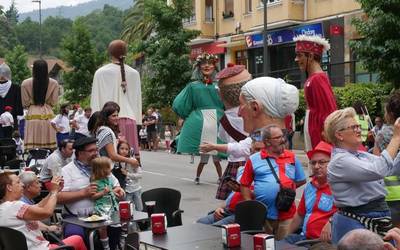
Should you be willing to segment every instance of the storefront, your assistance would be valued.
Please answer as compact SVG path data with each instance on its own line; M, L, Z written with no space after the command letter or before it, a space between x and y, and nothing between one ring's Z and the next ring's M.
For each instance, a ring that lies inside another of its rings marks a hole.
M269 31L267 35L268 51L269 68L268 71L270 76L283 78L290 83L300 88L304 79L295 61L295 44L293 41L293 37L303 34L316 35L324 37L324 27L323 23L316 23L314 24L310 24ZM263 33L258 33L246 36L246 43L248 50L248 56L249 72L255 77L261 76L264 74L263 69L264 58L263 57ZM323 62L328 64L330 61L329 53L323 56Z

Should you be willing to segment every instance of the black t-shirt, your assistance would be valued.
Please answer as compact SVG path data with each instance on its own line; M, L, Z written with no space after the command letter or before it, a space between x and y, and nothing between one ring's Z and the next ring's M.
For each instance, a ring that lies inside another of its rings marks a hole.
M154 116L150 115L151 116L146 115L143 119L143 123L146 122L155 121L158 119ZM149 125L146 126L146 129L147 133L151 132L156 131L156 123Z

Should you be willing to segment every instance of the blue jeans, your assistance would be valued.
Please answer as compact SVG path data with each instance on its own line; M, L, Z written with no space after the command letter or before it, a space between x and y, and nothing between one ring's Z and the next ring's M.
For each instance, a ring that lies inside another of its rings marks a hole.
M208 215L197 220L197 223L199 223L218 226L230 224L234 223L235 219L235 218L234 214L226 210L225 211L225 217L220 220L216 221L214 215L214 213L208 214Z
M127 201L131 201L133 202L135 206L135 210L138 211L143 211L143 206L141 198L141 190L136 191L131 193L126 193L126 199Z
M335 246L346 233L355 229L365 229L365 227L357 220L343 215L338 212L334 214L332 222L332 242ZM368 217L373 218L388 216L390 216L390 211L379 211L381 212L376 212L360 213L359 215Z
M305 240L307 240L307 239L304 235L298 234L290 234L288 235L282 240L288 243L293 245L297 242Z

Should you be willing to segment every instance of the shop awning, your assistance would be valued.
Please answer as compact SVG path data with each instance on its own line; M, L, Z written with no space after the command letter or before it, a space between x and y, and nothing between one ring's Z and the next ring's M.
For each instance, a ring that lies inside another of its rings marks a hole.
M240 46L245 45L245 40L242 40L238 41L230 42L228 43L218 44L217 47L227 48L236 47Z
M218 42L208 43L204 44L192 45L191 48L191 58L193 59L202 54L202 53L219 54L223 54L225 53L225 49L224 47L220 47L219 45L227 43L224 41L220 41Z

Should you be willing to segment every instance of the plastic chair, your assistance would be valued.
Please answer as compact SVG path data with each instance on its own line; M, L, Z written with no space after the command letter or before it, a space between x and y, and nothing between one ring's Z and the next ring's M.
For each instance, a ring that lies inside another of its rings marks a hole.
M10 228L4 227L0 227L0 250L16 250L14 249L23 250L28 250L26 239L23 233L19 231Z
M140 244L139 238L139 234L137 232L133 232L128 234L126 239L125 242L124 250L139 250Z
M168 188L156 188L143 192L141 197L143 204L143 211L148 212L146 207L145 202L150 201L157 201L154 209L154 213L166 213L168 227L178 226L182 225L181 213L185 212L179 209L179 206L181 197L181 193L176 190Z
M28 250L28 248L25 236L22 232L6 227L0 227L0 250ZM67 245L63 245L53 249L54 250L74 250L74 247ZM60 240L59 243L63 244Z
M264 225L265 221L265 216L267 211L267 207L262 203L258 201L254 200L250 200L246 201L243 201L237 204L235 208L235 222L239 224L242 232L252 230L259 231L263 230Z

